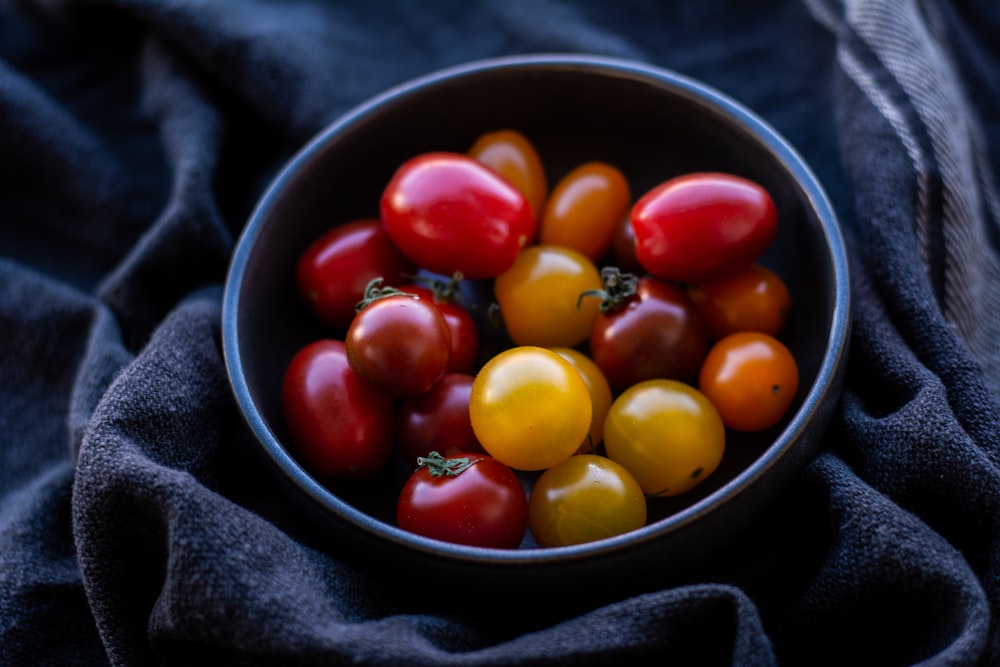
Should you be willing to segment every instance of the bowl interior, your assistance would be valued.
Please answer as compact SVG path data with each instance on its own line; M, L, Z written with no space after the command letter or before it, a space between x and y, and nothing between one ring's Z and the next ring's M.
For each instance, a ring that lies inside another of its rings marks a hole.
M837 362L829 358L843 354L846 282L835 224L816 183L787 146L738 105L685 79L640 66L604 61L556 57L494 62L455 69L397 88L349 113L306 146L279 175L250 220L234 256L226 298L223 330L227 361L241 407L272 457L287 440L280 407L281 379L288 361L306 342L337 333L321 327L295 295L294 264L310 241L332 226L360 217L376 217L380 192L398 165L415 154L433 150L466 151L482 132L503 128L519 129L534 143L546 167L550 185L583 161L602 160L618 166L628 177L634 197L673 175L700 170L726 171L754 179L770 191L779 211L779 236L761 260L786 279L795 305L783 337L800 365L800 390L787 419L769 431L753 435L731 434L722 466L690 494L651 503L649 532L661 537L677 516L714 498L727 503L750 476L767 474L752 467L789 449L815 447L815 442L800 443L808 420L824 416L817 401L830 401L825 385L837 383ZM316 501L335 513L352 508L375 520L367 527L387 531L395 542L411 539L392 533L395 493L406 471L392 466L376 479L364 483L318 480L333 495ZM516 559L540 550L525 549L504 557ZM461 556L462 547L444 550ZM803 461L810 451L797 452Z

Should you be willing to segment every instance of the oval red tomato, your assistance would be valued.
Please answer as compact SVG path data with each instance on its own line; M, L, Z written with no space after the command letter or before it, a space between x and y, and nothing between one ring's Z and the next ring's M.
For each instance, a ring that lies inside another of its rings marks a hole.
M397 525L402 529L427 537L453 543L482 547L512 549L518 547L523 538L527 525L527 497L518 477L511 469L491 457L474 453L445 457L435 452L421 463L404 484L397 503Z
M379 220L356 220L333 228L312 242L300 257L296 267L296 282L300 295L320 320L334 327L346 328L354 317L356 304L362 300L366 286L373 278L382 277L385 285L397 285L416 270L415 265L403 255L393 243Z
M716 279L749 265L770 245L777 233L777 210L769 193L757 183L735 175L715 172L697 172L676 177L658 185L642 196L633 206L630 218L636 240L636 257L649 273L667 280L688 283Z
M628 288L600 312L594 322L589 338L591 357L614 388L623 389L640 381L655 378L689 381L696 377L708 348L708 336L703 322L694 304L683 290L676 286L649 276L638 278L630 274L621 274L607 267L602 273L606 287L612 281L621 280L623 275L635 285ZM617 285L611 284L604 293L622 289Z
M474 379L472 375L461 373L447 373L427 392L406 398L401 403L396 420L396 442L400 453L408 464L415 469L419 458L428 456L434 450L445 456L470 452L485 453L473 430L469 410L470 397Z
M415 395L429 390L447 371L451 346L451 337L447 323L439 310L433 303L418 296L389 288L380 288L374 280L366 294L366 298L347 331L345 344L349 362L358 374L396 396Z
M282 405L285 422L293 446L307 469L318 475L357 478L367 477L383 467L393 450L392 423L395 407L392 397L366 382L355 373L348 362L344 342L330 339L313 342L301 349L293 358L286 369L282 386Z
M383 192L380 202L381 219L390 237L405 255L425 269L443 275L459 274L468 279L493 278L510 268L517 254L535 235L536 221L529 202L517 188L495 171L469 156L451 152L433 152L415 156L399 167Z

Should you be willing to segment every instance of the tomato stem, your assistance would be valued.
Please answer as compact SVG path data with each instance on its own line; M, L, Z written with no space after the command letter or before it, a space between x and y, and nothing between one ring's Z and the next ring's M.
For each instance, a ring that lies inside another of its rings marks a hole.
M418 457L417 460L418 467L426 467L431 477L450 476L457 476L463 472L476 462L467 457L459 457L447 458L436 451L431 451L427 457Z
M417 296L390 286L383 287L384 278L380 276L373 279L366 285L363 299L357 303L355 308L356 312L360 312L361 310L377 300L397 295L405 295L417 299Z
M612 266L602 267L601 274L603 289L588 290L581 293L578 298L577 309L579 310L584 297L595 297L601 300L599 307L600 313L605 314L618 310L623 307L628 300L637 293L638 285L638 277L631 273L623 273L619 268Z

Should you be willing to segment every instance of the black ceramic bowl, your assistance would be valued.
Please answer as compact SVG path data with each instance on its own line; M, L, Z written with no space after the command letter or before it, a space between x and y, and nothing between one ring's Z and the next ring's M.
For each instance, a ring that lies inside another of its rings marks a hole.
M420 578L455 577L461 590L493 594L574 590L591 597L622 594L672 580L752 526L801 467L814 455L839 395L844 370L849 323L849 280L842 236L823 189L793 148L755 115L727 97L689 78L635 62L572 55L539 55L481 61L437 72L394 88L352 110L315 137L291 159L264 194L237 244L225 290L222 328L225 358L235 397L270 467L334 553L372 572ZM288 361L306 342L329 335L295 296L294 265L307 244L331 226L356 218L376 216L379 194L396 168L411 155L434 150L466 151L481 133L502 128L520 129L533 143L542 157L551 184L571 168L587 160L603 160L624 170L635 197L674 174L702 170L728 171L756 180L771 192L779 212L779 236L761 260L785 278L795 305L783 338L800 364L800 391L786 419L773 429L729 444L721 467L695 490L683 496L651 502L648 526L610 540L548 550L531 546L530 539L518 550L496 550L453 545L419 537L394 527L394 507L403 473L391 466L375 479L358 482L318 479L302 466L289 446L280 405L280 384Z

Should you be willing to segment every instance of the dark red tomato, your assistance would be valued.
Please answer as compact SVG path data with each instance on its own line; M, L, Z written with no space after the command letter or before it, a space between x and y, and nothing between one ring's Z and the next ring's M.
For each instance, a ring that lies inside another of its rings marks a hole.
M646 379L668 379L688 381L696 378L708 347L706 328L694 304L683 290L676 286L649 276L638 278L631 274L621 274L611 267L602 271L605 287L602 309L594 323L589 339L590 355L613 387L623 389Z
M614 233L612 245L612 256L616 266L623 272L642 274L646 272L644 268L638 261L636 254L636 242L629 215L624 215L617 226Z
M512 549L519 546L527 526L527 497L518 477L510 468L489 456L473 453L444 457L435 452L421 461L422 465L409 477L402 490L397 505L397 523L400 528L427 537L452 543L482 547Z
M380 207L382 223L398 248L419 266L438 274L451 275L457 272L470 279L491 278L503 273L512 265L517 254L535 235L536 221L529 202L517 188L495 171L469 156L451 152L433 152L417 156L405 162L395 173L381 196Z
M294 448L306 468L317 475L356 478L367 477L381 468L392 454L394 443L392 424L395 408L392 397L366 382L355 373L348 363L344 343L338 340L318 340L304 347L293 357L285 372L282 388L282 405L285 422Z
M414 294L425 300L432 302L439 310L447 323L451 336L451 347L447 371L451 373L473 373L478 360L479 346L479 336L478 327L470 312L454 301L454 297L450 292L438 293L432 288L421 285L408 284L400 287L402 291Z
M356 304L363 298L366 285L375 277L383 277L385 285L397 285L416 270L416 266L398 250L379 220L357 220L335 227L312 242L300 257L296 269L297 286L300 294L320 320L334 327L346 328L354 317Z
M445 456L470 452L485 453L473 430L469 413L469 402L474 376L463 373L447 373L428 392L403 399L396 420L396 443L402 456L412 467L416 467L418 458L428 456L431 451L437 451Z
M366 297L347 331L345 342L347 354L351 365L358 374L396 396L407 396L422 393L430 389L447 371L451 346L451 338L448 325L440 311L432 302L392 288L380 288L376 279L366 292Z
M774 239L777 231L777 210L769 193L757 183L735 175L713 172L697 172L673 178L651 189L636 202L631 211L631 222L636 240L637 259L649 273L670 281L692 283L715 279L734 272L748 265L758 258Z
M792 305L790 291L782 278L772 270L759 264L751 264L745 268L718 280L687 286L687 292L701 313L711 338L716 341L732 333L743 331L756 331L776 336L784 330Z

